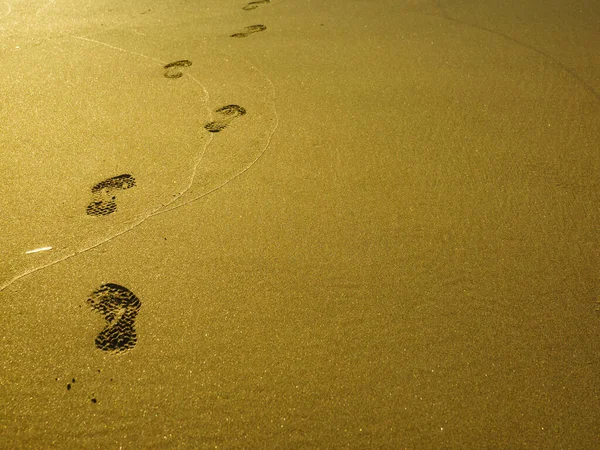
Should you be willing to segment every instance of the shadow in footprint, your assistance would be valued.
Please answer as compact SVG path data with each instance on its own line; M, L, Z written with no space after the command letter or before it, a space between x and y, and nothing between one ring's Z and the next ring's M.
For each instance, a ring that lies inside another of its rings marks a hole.
M244 32L237 33L230 35L230 37L241 38L249 36L250 34L266 30L267 27L259 24L260 25L254 25L246 27L245 28L246 31Z
M238 105L227 105L220 108L215 111L219 116L217 119L206 124L204 127L207 130L214 133L219 132L228 126L229 123L234 119L238 117L246 114L246 110L242 107Z
M101 284L100 288L94 291L86 301L92 308L102 314L107 323L105 327L98 335L95 340L95 346L99 349L108 352L118 353L133 348L137 342L137 338L135 330L135 319L141 306L141 301L128 289L117 284L109 283Z
M183 76L182 68L189 67L193 64L190 60L180 60L165 65L164 68L166 71L164 77L168 78L173 79L179 78Z
M270 3L271 0L255 0L257 1L252 1L247 4L247 5L241 8L244 10L249 11L255 9L259 6L263 4L267 4Z
M129 174L122 174L102 181L93 186L91 190L93 196L93 200L86 208L86 214L93 216L103 216L111 214L117 210L115 191L130 189L136 185L135 178Z

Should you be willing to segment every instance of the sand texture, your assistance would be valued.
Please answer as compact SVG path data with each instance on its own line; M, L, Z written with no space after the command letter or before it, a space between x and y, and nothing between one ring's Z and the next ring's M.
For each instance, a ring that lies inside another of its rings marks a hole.
M509 3L467 0L346 0L48 1L0 0L0 152L0 449L273 448L511 448L597 449L600 432L600 188L600 118L599 3L531 0Z

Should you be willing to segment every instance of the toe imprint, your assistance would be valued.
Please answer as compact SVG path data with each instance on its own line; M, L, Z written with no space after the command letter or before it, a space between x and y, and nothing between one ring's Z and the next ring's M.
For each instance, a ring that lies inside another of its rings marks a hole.
M105 190L109 191L118 190L125 190L135 186L136 184L135 179L132 175L128 174L123 174L118 176L112 177L98 183L92 187L92 193L99 193Z
M173 78L179 78L183 76L182 68L188 67L192 65L192 62L189 60L180 60L165 65L164 68L166 71L164 75L167 78L175 79Z
M207 130L214 133L219 132L225 128L231 121L237 117L242 116L246 114L246 110L242 107L238 105L226 105L214 111L220 116L217 120L208 123L203 127Z
M239 38L246 37L253 33L266 30L266 26L262 25L258 24L260 25L255 25L249 26L245 28L246 30L245 32L237 33L230 35L230 37L234 37Z
M271 0L257 0L255 1L251 1L245 6L241 8L248 11L256 8L262 4L265 4L270 3Z
M97 348L104 351L118 353L133 348L137 342L137 338L135 330L135 319L141 306L140 300L128 289L122 286L112 283L101 284L100 288L94 291L87 300L87 303L95 310L100 312L104 317L107 323L105 327L98 335L95 340L95 344Z

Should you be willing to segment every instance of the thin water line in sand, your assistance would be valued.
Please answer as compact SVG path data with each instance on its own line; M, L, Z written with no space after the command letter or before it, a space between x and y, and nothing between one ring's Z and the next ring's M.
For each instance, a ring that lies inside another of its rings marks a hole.
M574 79L576 83L580 84L585 89L598 101L600 101L600 93L597 91L582 78L579 75L576 71L568 66L552 55L532 45L514 38L509 35L497 30L490 29L479 25L463 21L459 19L450 16L443 7L441 0L436 0L436 5L440 11L440 15L436 16L465 26L481 30L501 37L538 54L552 63L558 66Z
M39 14L45 10L51 5L55 3L55 0L49 0L46 4L37 10L35 15L38 16Z
M205 155L207 149L215 137L211 134L209 142L203 149L194 165L191 177L187 187L177 194L172 200L165 204L159 206L140 219L134 222L130 227L81 250L77 250L66 255L59 259L32 269L9 280L0 286L0 292L19 280L34 273L57 264L98 247L129 232L154 216L162 214L179 208L201 199L210 194L221 189L226 185L249 170L266 152L270 145L274 134L279 124L279 117L275 105L276 94L275 88L273 83L269 77L250 63L250 67L255 70L267 80L272 90L272 103L275 116L275 125L268 138L267 143L256 159L250 163L234 176L218 186L198 196L169 209L165 209L176 201L183 195L191 189L197 173L198 168ZM166 63L158 59L139 53L131 51L89 38L71 35L71 38L82 40L112 48L116 50L135 55L154 61L164 66ZM204 92L208 105L210 102L210 95L204 86L193 76L186 74L191 79L201 87ZM36 249L38 252L51 249L47 247L42 249ZM212 119L211 111L208 116ZM249 64L249 62L240 57L244 61Z
M202 160L206 150L214 138L211 134L208 144L203 149L193 167L192 173L187 186L165 205L160 205L141 218L137 220L129 227L84 249L72 252L59 259L35 268L13 278L0 286L0 292L18 280L43 269L54 265L97 247L109 241L130 231L144 222L159 210L171 204L179 198L189 190L193 184L198 167ZM166 63L158 59L150 57L141 53L134 52L99 41L81 36L69 36L72 38L101 45L127 53L136 55L156 62L164 66ZM188 74L189 77L202 88L208 105L210 102L210 97L208 92L204 86L196 79ZM211 114L209 109L209 115Z
M168 203L157 208L145 217L144 221L153 216L174 210L193 202L222 188L227 184L250 169L266 152L271 143L274 134L279 124L279 118L276 108L276 91L272 80L263 72L247 60L238 56L237 58L245 62L251 69L256 71L269 82L272 92L272 101L276 121L273 129L270 134L266 145L263 150L255 160L250 163L233 177L224 182L220 185L202 194L198 197L189 200L171 208L164 209L171 205L191 188L195 179L198 167L201 162L206 151L214 138L212 134L209 142L204 149L200 158L194 166L190 182L187 187ZM141 53L134 52L129 50L96 40L79 36L71 36L71 37L88 41L106 46L116 50L136 55L151 60L155 61L164 66L166 62ZM210 102L210 97L206 89L196 78L189 74L186 75L202 88L206 96L208 102ZM134 224L131 229L139 225L140 224ZM223 52L218 52L225 55L230 56ZM4 288L0 286L0 291ZM209 112L210 120L212 117Z
M206 150L210 145L215 136L211 135L207 144L203 149L193 167L188 184L184 189L177 194L167 203L156 208L143 218L140 222L133 225L131 229L137 226L160 210L168 206L174 202L187 192L192 187L199 166L204 157ZM164 67L167 63L164 61L146 55L142 53L134 52L99 41L81 36L70 36L73 38L82 40L106 46L113 49L132 54L157 62ZM210 96L207 90L196 78L189 74L184 74L187 76L194 82L199 85L203 92L206 99L206 103L210 105ZM212 114L209 108L209 118L212 119Z
M243 174L259 161L266 152L270 145L273 137L279 125L279 117L276 108L276 91L274 85L268 76L246 60L242 58L238 58L249 64L251 68L255 70L263 76L270 84L272 92L272 103L275 116L275 125L268 138L267 143L256 159L250 163L233 177L227 180L220 185L204 193L198 197L188 200L170 208L164 207L167 208L152 214L154 215L158 215L169 212L189 204L219 190L232 181Z
M167 63L157 58L151 57L142 53L132 51L100 41L82 36L70 35L68 36L75 39L86 41L104 46L122 52L131 54L142 57L146 59L154 61L158 63L163 66ZM198 82L203 89L206 95L208 95L206 89Z
M2 18L7 16L11 14L12 10L12 5L7 2L6 1L2 3L6 6L7 11L1 16Z

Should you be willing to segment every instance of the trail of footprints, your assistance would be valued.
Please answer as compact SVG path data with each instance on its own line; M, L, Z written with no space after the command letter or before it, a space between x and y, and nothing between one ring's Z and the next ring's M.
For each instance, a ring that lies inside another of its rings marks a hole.
M137 336L135 328L135 321L141 306L141 300L127 288L115 283L104 283L90 294L86 303L95 311L102 315L105 325L95 339L95 347L102 351L113 354L118 354L134 348L137 342ZM108 178L94 184L91 189L91 199L85 210L87 215L97 218L101 218L110 215L119 211L117 203L118 199L124 192L136 186L136 179L132 174L126 173ZM234 121L246 114L246 108L236 104L228 104L214 110L215 115L213 120L205 124L202 128L211 133L217 133L223 131ZM192 61L185 59L172 62L164 66L164 77L171 80L176 80L184 76L187 68L192 66ZM234 38L245 38L252 34L266 30L266 26L258 24L248 26L242 31L229 35ZM272 0L258 0L250 2L241 9L251 11L270 2ZM71 382L67 384L67 390L71 389L75 382L74 377ZM96 403L96 399L92 397L92 403Z

